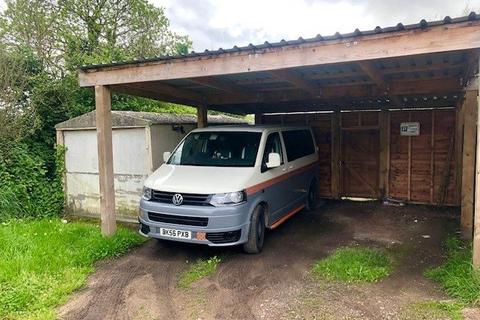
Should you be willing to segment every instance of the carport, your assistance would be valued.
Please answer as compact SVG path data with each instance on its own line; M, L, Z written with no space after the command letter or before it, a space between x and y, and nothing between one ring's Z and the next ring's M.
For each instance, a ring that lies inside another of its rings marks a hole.
M477 129L479 80L480 15L472 13L467 17L430 22L423 20L418 23L364 31L356 30L352 33L286 41L196 53L82 67L79 72L80 86L95 88L96 103L102 226L103 234L112 235L116 229L113 167L112 160L111 93L122 93L197 107L199 127L207 126L207 109L242 114L255 114L255 123L301 123L313 126L321 154L320 165L322 177L318 192L323 197L337 199L343 197L397 198L406 202L439 205L462 205L461 226L463 237L474 239L474 264L480 267L480 188L475 189L475 181L480 181L480 157L476 162L477 138L480 134Z

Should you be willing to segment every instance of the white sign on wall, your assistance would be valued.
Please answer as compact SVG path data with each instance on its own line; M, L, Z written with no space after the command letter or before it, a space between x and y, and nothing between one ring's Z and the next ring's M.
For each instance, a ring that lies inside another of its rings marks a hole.
M418 136L420 133L420 123L418 122L404 122L400 124L400 135L403 136Z

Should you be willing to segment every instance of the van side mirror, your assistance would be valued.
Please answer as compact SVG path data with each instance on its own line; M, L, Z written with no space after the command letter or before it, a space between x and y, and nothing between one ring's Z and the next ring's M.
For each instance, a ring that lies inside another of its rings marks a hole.
M266 163L266 167L269 168L275 168L280 166L281 165L281 161L280 154L276 153L269 153L268 158L268 162Z
M171 155L171 152L167 152L169 151L163 153L163 158L164 162L167 162L169 159Z

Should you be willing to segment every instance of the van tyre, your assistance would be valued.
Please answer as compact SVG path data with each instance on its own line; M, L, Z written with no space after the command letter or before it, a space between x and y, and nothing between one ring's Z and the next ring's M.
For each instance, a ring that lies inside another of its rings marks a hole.
M310 186L308 191L306 205L306 209L307 211L311 211L315 209L317 205L317 189L316 182L314 179L310 184Z
M258 205L254 210L252 214L248 237L248 241L243 245L243 249L246 253L253 254L260 253L262 250L264 242L265 230L265 210L262 205Z

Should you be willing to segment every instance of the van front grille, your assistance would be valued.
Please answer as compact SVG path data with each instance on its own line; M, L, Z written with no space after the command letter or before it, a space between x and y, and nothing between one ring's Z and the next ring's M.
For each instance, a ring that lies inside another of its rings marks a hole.
M199 217L186 216L174 215L162 214L160 213L148 212L148 216L150 220L158 222L173 224L182 225L198 226L207 227L209 218Z
M203 206L210 205L209 202L210 194L199 194L183 193L179 193L183 198L182 205L196 205ZM173 202L172 200L174 195L178 193L172 192L167 192L152 190L152 196L151 201L159 202L164 203L168 203L172 204Z

